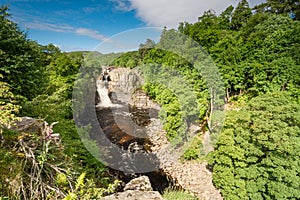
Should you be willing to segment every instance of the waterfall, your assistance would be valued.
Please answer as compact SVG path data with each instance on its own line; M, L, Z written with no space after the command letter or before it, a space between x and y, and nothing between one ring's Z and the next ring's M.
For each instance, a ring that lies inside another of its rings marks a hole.
M97 90L100 100L99 105L98 103L97 107L109 107L113 104L112 103L108 95L107 79L106 81L106 79L104 80L97 80L96 84Z

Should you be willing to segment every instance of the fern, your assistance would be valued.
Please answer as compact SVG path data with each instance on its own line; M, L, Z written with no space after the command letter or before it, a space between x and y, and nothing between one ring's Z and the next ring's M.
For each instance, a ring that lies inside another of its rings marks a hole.
M84 171L78 178L77 178L75 187L76 189L74 190L78 190L79 188L84 186L84 181L86 174Z

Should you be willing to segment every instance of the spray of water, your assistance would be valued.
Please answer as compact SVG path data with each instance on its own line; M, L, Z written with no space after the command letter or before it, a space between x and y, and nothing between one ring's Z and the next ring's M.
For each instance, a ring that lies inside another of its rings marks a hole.
M98 96L99 94L100 101L97 106L98 107L111 107L112 103L109 97L108 92L107 81L105 80L97 80L96 84L97 90Z

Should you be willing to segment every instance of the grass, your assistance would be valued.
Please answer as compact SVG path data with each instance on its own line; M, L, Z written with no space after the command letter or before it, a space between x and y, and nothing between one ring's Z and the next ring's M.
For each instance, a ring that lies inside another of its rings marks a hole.
M167 189L164 193L163 196L164 199L167 200L199 200L198 198L186 191L182 190Z

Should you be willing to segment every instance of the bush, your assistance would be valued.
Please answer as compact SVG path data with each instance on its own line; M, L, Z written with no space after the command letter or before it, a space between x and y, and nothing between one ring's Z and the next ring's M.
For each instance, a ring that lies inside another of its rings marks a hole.
M300 179L299 175L300 171L299 159L300 143L300 105L290 99L287 93L276 93L260 96L252 99L246 107L240 111L231 111L228 115L223 131L219 138L214 152L212 153L210 162L213 166L213 182L220 190L225 199L300 199Z
M198 198L191 194L185 191L181 190L179 190L167 189L163 194L163 198L167 200L184 200L182 199L187 200L198 200Z
M194 137L187 149L185 151L183 155L183 158L187 160L192 160L201 158L201 156L204 156L204 153L201 152L202 146L202 141L200 137L199 136L195 136L197 137Z

